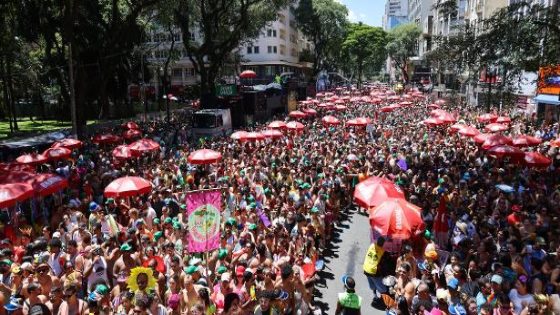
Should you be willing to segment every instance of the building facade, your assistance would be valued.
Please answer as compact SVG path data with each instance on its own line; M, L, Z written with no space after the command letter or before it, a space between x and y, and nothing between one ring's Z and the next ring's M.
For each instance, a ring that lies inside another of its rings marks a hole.
M240 58L240 69L232 69L231 74L249 69L255 71L258 76L254 83L266 83L270 83L276 74L289 73L297 75L312 68L313 64L306 62L300 62L301 51L313 49L311 45L298 30L293 12L289 7L280 11L277 20L271 23L263 29L260 36L249 44L241 45L236 52ZM152 79L144 84L155 90L155 95L161 95L161 86L164 65L170 52L171 45L174 44L174 55L170 64L167 75L170 81L170 90L165 93L180 94L189 86L195 85L199 82L199 78L184 48L181 31L178 27L173 30L172 34L160 28L155 28L148 36L142 48L142 53L147 62L146 67L152 70ZM201 35L194 32L189 36L195 41L201 39ZM235 82L235 76L224 78L231 83Z
M310 42L306 40L302 33L298 30L294 14L290 8L286 8L278 13L278 19L265 27L259 37L251 42L240 47L239 52L241 59L241 70L251 70L257 73L257 81L260 80L264 83L270 83L276 75L287 74L298 76L312 68L312 64L301 60L302 52L312 50L312 46Z
M385 13L383 17L383 28L385 31L389 31L397 26L408 22L408 0L387 0L385 7Z

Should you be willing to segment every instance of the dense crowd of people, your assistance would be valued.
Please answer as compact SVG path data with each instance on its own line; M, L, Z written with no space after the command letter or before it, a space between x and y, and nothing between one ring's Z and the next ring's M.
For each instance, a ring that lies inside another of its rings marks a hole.
M347 111L331 113L343 121L356 117L371 117L370 127L325 126L319 117L305 119L302 132L287 132L283 139L243 143L227 137L193 142L181 119L164 122L140 123L145 136L158 141L162 150L133 159L121 160L111 157L111 148L87 142L67 161L38 166L40 171L56 173L69 179L69 190L19 206L14 215L2 214L0 253L0 294L5 314L309 314L323 311L315 304L313 292L318 273L317 267L342 212L353 205L352 188L369 175L390 178L404 190L408 200L421 208L425 228L408 240L396 242L389 236L377 236L374 244L380 248L379 264L369 283L374 292L372 306L400 314L560 314L557 294L560 289L559 228L560 187L556 177L560 161L557 149L547 144L557 136L558 126L538 125L524 116L511 113L511 128L505 134L525 133L540 136L544 142L534 149L554 159L548 169L533 169L507 160L490 158L477 144L443 127L427 127L420 122L430 113L424 98L409 107L389 113L378 113L379 106L364 102L347 103ZM186 192L221 187L224 205L219 248L209 253L189 253L187 239ZM154 185L150 194L121 199L104 198L104 188L114 179L129 175L144 177ZM220 162L203 166L188 164L187 154L197 148L210 148L223 154ZM477 125L477 109L451 106L447 109L468 124ZM512 185L513 192L500 191L498 184ZM352 292L356 283L347 279L343 285ZM261 214L267 215L270 224L264 223Z

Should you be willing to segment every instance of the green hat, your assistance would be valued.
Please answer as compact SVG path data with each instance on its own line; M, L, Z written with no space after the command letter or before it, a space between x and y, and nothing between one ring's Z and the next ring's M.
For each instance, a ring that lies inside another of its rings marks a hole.
M186 204L181 204L180 207L182 209L186 209Z
M167 224L171 224L172 223L172 219L170 217L166 217L168 218L165 218L164 223Z
M160 219L156 217L156 218L153 219L153 224L160 224L161 223Z
M188 274L191 275L198 271L199 267L194 265L192 265L187 267L183 270Z
M109 289L106 285L102 284L98 284L95 289L95 292L101 295L105 295L109 294Z
M3 259L5 260L1 260L0 263L6 264L6 265L10 266L12 265L12 261L9 259Z
M439 184L441 184L445 182L444 178L439 178L438 181Z
M432 238L432 234L429 230L425 230L424 235L424 236L426 239L430 239Z
M254 201L255 199L251 194L248 198L249 201Z
M248 225L248 229L251 230L256 230L257 228L257 224L253 223L251 223Z
M216 273L221 275L222 274L226 272L227 272L227 268L225 266L221 266L217 268Z
M178 222L173 222L173 229L178 230L182 229L181 228L181 224Z
M312 187L311 186L310 184L306 182L307 183L304 183L300 186L304 189L308 189Z
M227 255L227 249L219 249L218 254L218 259L224 259Z
M234 226L236 225L236 220L232 217L229 218L225 221L227 222L225 223L230 224Z
M156 243L163 235L163 232L162 231L158 231L154 233L154 238L153 238Z
M257 206L256 202L252 202L248 205L248 209L249 208L253 209L257 207Z
M132 250L132 248L130 244L126 243L125 243L121 245L120 250L120 251L127 252Z
M319 211L318 207L315 206L311 208L310 213L319 213Z
M109 198L107 200L106 198L105 204L107 204L105 205L110 204L114 203L114 199L113 198Z

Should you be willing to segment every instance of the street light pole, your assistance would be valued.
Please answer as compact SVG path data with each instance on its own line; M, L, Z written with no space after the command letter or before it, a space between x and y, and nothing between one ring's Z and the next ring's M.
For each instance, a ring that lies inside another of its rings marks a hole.
M169 97L167 94L167 89L166 84L167 86L167 81L166 77L167 73L166 69L160 67L160 73L162 77L162 81L163 97L165 98L166 106L166 121L169 122L170 122L170 110Z

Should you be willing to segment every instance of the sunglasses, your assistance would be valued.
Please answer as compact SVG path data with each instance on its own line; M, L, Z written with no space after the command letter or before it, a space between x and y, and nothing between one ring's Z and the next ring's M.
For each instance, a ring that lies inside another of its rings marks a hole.
M42 269L44 268L42 268L35 271L38 273L47 273L48 271L48 269L46 268Z

